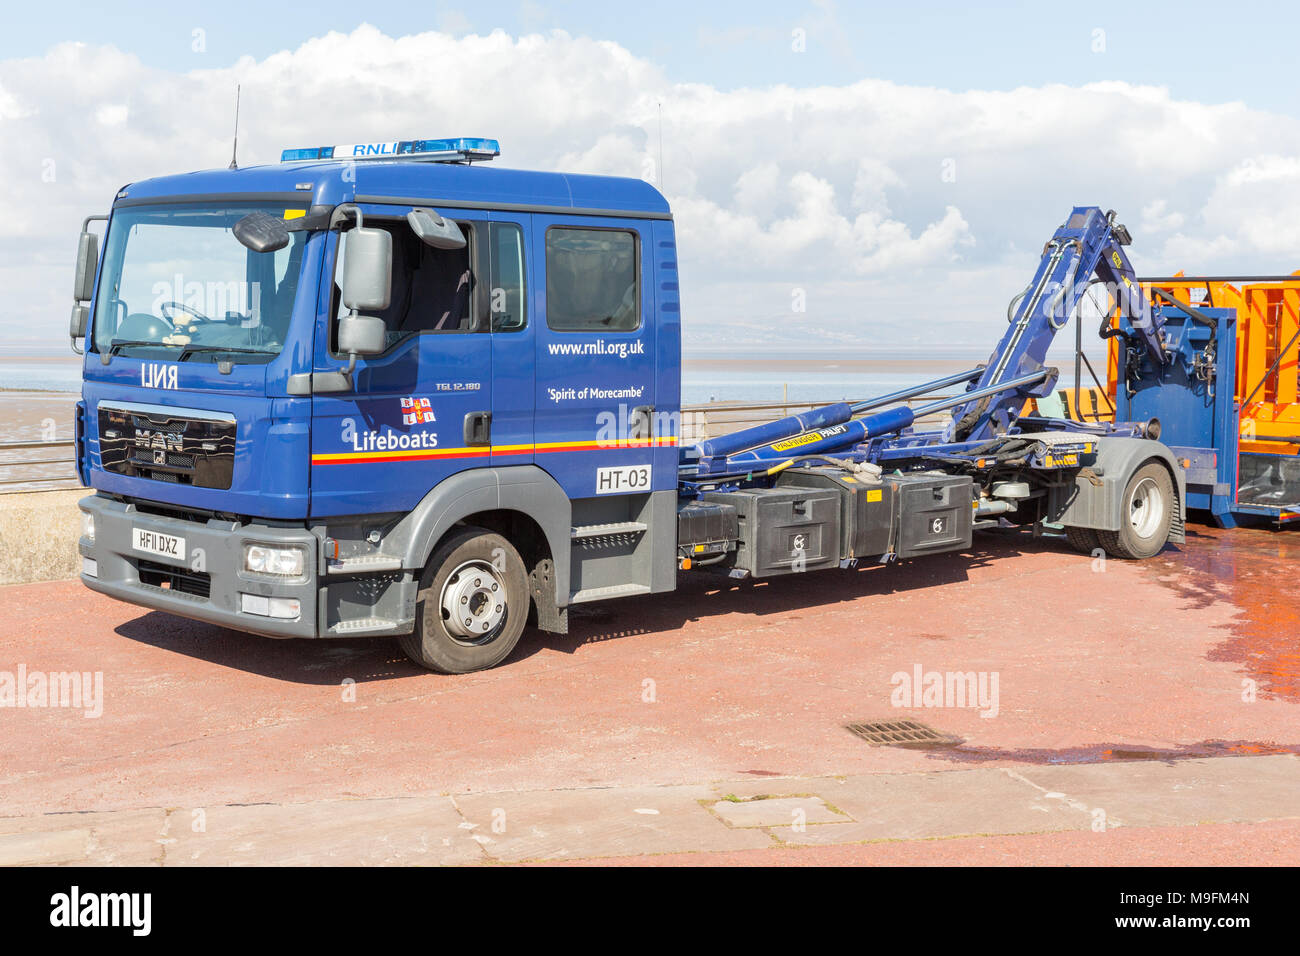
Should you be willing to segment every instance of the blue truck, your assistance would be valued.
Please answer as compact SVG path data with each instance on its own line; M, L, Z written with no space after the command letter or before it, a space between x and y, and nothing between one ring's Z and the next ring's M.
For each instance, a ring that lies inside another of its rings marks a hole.
M1058 372L1045 364L1048 347L1092 281L1108 281L1121 301L1132 280L1126 229L1098 207L1077 207L1054 235L988 363L852 406L843 402L689 445L680 440L681 306L673 215L662 194L641 180L500 169L495 140L460 138L286 149L279 164L166 176L124 186L106 216L87 217L79 242L70 335L85 364L76 418L77 467L83 484L80 578L90 589L139 605L275 638L394 637L417 664L451 674L491 667L508 657L526 625L563 634L570 609L582 603L673 591L683 572L757 579L969 549L974 531L1011 524L1064 533L1075 546L1139 560L1182 538L1186 496L1182 465L1158 439L1158 421L1084 423L1025 414L1029 398L1051 394ZM1134 297L1115 328L1133 355L1167 362L1162 319ZM907 402L949 388L959 395L919 405Z

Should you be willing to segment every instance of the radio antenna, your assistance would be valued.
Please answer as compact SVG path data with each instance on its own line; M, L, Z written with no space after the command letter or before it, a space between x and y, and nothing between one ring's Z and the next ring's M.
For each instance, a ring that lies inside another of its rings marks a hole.
M666 190L663 163L663 137L662 114L662 104L661 101L657 103L658 109L659 171L659 184L661 191Z
M232 157L228 168L232 170L238 169L237 162L238 131L239 127L240 92L241 87L237 83L236 104L236 111L234 133L234 144L232 150Z

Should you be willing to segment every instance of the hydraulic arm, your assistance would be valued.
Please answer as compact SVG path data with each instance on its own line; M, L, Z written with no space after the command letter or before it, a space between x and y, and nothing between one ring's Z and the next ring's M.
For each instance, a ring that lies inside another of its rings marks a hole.
M1048 350L1057 333L1064 328L1091 285L1100 281L1122 312L1121 334L1137 335L1156 359L1163 363L1163 351L1154 314L1147 307L1124 249L1131 241L1126 227L1116 222L1114 212L1103 213L1099 207L1076 207L1044 248L1042 259L1031 283L1021 295L1012 300L1008 316L1010 324L974 388L981 391L1044 368ZM957 407L943 438L948 442L977 441L1008 433L1027 397L1048 394L1055 382L1049 379L1030 392L1009 388Z
M857 404L837 403L702 442L698 470L702 476L741 473L812 455L842 454L856 448L863 454L868 441L873 455L924 415L952 408L952 420L944 430L910 438L907 444L923 455L926 446L943 446L946 452L960 445L974 445L1014 433L1021 409L1029 397L1048 395L1056 385L1057 372L1044 364L1053 339L1067 324L1089 287L1101 282L1120 313L1119 324L1102 332L1124 337L1130 348L1143 348L1159 366L1167 361L1158 313L1147 306L1124 248L1131 241L1127 229L1099 207L1076 207L1045 246L1039 266L1025 291L1013 299L1008 310L1009 327L985 365ZM964 382L967 390L962 396L914 409L898 403Z

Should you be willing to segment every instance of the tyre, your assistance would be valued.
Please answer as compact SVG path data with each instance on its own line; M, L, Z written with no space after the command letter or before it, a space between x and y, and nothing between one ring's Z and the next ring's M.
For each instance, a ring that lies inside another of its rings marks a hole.
M1101 547L1099 542L1098 533L1095 529L1087 528L1065 527L1065 536L1069 544L1076 550L1082 553L1091 555L1095 551Z
M1167 542L1176 504L1172 479L1164 466L1155 462L1149 462L1137 470L1128 481L1121 500L1120 527L1118 531L1098 531L1098 539L1101 547L1110 555L1128 559L1143 559L1151 557L1160 552Z
M403 651L417 664L440 673L461 674L493 667L505 659L516 646L528 618L530 596L523 561L514 547L504 537L482 528L470 527L452 534L435 550L422 574L413 633L399 638Z

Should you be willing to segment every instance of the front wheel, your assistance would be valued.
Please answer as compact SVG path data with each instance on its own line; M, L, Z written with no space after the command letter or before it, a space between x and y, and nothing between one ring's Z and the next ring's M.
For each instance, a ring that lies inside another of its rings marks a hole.
M1118 531L1098 531L1098 539L1103 549L1110 554L1121 558L1142 559L1152 557L1161 551L1167 542L1177 502L1175 498L1172 480L1168 471L1158 463L1150 462L1137 470L1127 483L1121 502L1120 526Z
M469 527L453 534L436 549L422 575L413 633L399 638L403 651L417 664L440 673L459 674L490 668L503 661L516 646L528 617L529 593L523 562L515 548L502 536L482 528Z

